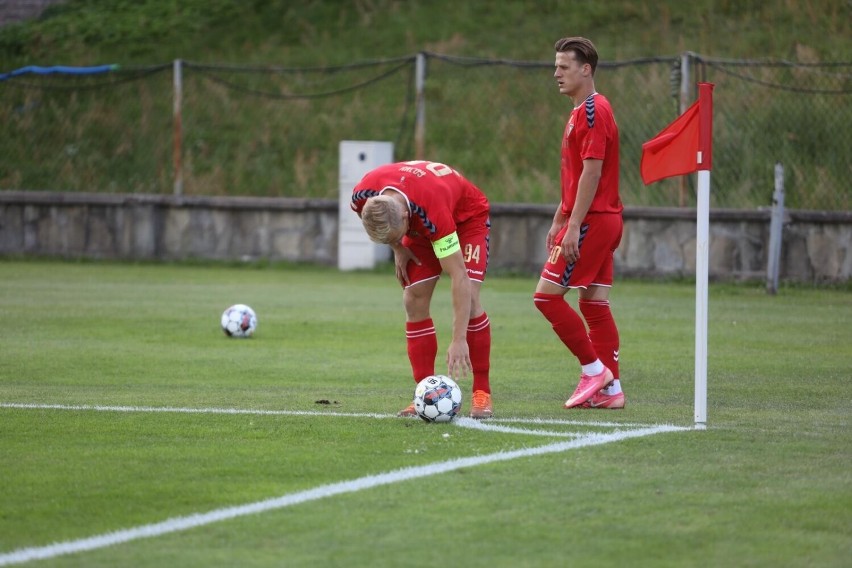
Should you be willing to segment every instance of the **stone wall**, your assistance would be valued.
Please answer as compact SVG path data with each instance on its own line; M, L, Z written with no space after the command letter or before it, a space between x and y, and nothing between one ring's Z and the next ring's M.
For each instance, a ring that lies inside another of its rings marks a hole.
M159 195L0 191L0 255L133 260L185 260L189 259L290 261L337 265L338 201L272 198L182 197ZM660 277L693 277L695 273L695 211L690 209L630 208L625 210L625 233L616 257L616 273L623 276ZM852 274L852 212L786 211L780 271L781 280L809 283L847 282ZM770 211L712 210L710 216L710 278L718 280L766 279ZM491 269L537 274L545 259L544 244L555 206L520 204L492 204Z

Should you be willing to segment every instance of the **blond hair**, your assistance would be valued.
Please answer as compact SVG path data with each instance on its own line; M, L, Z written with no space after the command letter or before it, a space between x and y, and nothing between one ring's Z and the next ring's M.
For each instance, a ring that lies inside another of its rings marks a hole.
M401 239L406 229L405 218L397 201L389 195L378 195L367 200L362 209L361 214L362 223L370 239L375 242L385 244L392 244Z

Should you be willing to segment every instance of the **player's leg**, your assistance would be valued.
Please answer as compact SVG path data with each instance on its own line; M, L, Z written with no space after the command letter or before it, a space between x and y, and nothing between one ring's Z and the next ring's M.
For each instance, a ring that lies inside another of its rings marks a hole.
M408 356L415 384L428 376L433 375L438 347L436 331L430 312L431 299L441 270L440 264L437 260L431 247L425 239L410 239L406 237L402 240L404 245L409 247L422 264L408 263L407 272L410 284L403 289L403 303L406 315L405 329ZM413 403L398 413L399 416L417 416Z
M407 348L415 383L435 373L435 361L438 347L435 327L430 313L431 299L441 272L441 267L429 242L425 238L411 239L406 237L403 241L420 261L420 265L410 262L407 268L409 283L403 290L403 303L406 315L406 328Z
M430 303L437 281L437 277L426 280L422 280L405 288L403 294L403 302L406 314L406 336L408 357L411 364L413 378L416 383L428 376L433 375L438 346L435 327L430 314Z
M554 246L544 266L534 294L534 304L548 321L559 338L584 367L595 364L598 358L586 331L585 324L580 316L565 299L565 294L571 285L576 263L568 264L562 254L561 247ZM556 237L557 242L561 241L567 226ZM581 250L584 242L581 237Z
M487 393L491 392L489 377L490 369L491 328L488 316L481 304L480 298L481 282L471 280L471 315L467 329L467 338L472 366L473 382L473 391L481 390Z
M617 326L613 317L609 300L610 292L613 281L613 255L620 242L623 226L621 215L600 216L600 224L606 228L605 234L610 235L610 243L604 248L604 242L600 243L603 260L597 275L587 288L579 290L579 307L589 329L589 336L601 361L612 371L614 378L612 383L597 393L589 400L584 403L583 407L619 409L625 407L625 398L621 388L619 365L620 340Z
M613 371L614 376L618 377L619 337L618 330L611 311L609 299L609 287L591 285L586 289L580 289L578 305L581 313L589 329L589 337L599 357L604 364Z
M491 397L490 375L491 328L489 318L481 302L480 293L487 269L490 237L490 222L487 216L470 220L457 228L468 275L471 281L471 308L467 331L467 341L472 367L472 400L470 408L470 417L480 419L489 418L494 414Z
M559 246L554 247L541 273L541 277L537 285L534 300L536 306L550 323L558 337L577 359L581 366L580 382L574 392L565 404L565 408L571 408L582 404L601 388L612 381L612 374L600 360L589 337L584 320L564 299L568 288L581 288L589 285L597 273L594 255L595 246L588 246L592 237L601 237L593 229L592 223L587 223L581 229L580 247L581 255L580 260L568 265ZM556 237L556 242L560 242L567 228L566 226Z
M597 393L582 405L587 408L600 408L619 409L625 407L625 397L621 387L619 368L619 333L611 311L609 299L609 287L592 286L580 292L579 307L589 329L589 336L603 364L611 370L614 378L612 383Z
M540 279L535 291L534 302L536 307L548 321L558 337L577 359L584 368L595 364L598 358L591 341L588 336L582 317L577 313L565 299L567 288L558 286L544 279Z
M489 319L480 302L480 296L481 282L471 281L472 301L472 309L467 331L467 340L472 367L472 399L470 409L470 417L478 419L490 418L493 414L493 407L491 394L490 379L491 328Z

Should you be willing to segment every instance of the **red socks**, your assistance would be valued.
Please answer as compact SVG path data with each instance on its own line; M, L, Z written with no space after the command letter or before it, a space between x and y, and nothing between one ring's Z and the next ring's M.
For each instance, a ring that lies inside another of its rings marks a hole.
M491 330L488 316L484 311L480 316L470 319L467 329L467 340L472 367L473 380L472 391L480 390L490 393L489 373L490 369Z
M535 306L551 324L558 337L577 358L582 366L594 362L599 358L587 332L585 323L581 317L565 300L563 296L558 294L551 294L535 293L534 298Z
M406 329L407 349L415 383L426 377L434 374L434 365L438 347L436 333L432 318L416 322L406 322Z
M599 358L612 371L614 378L619 378L619 368L618 364L619 350L619 333L612 315L608 301L579 300L579 307L589 328L589 337Z
M406 322L406 328L407 350L415 383L435 373L435 362L438 346L435 328L432 318L416 322ZM472 390L481 390L490 393L490 383L489 379L490 365L491 333L490 320L485 312L469 321L467 329L467 341L472 365L473 377Z

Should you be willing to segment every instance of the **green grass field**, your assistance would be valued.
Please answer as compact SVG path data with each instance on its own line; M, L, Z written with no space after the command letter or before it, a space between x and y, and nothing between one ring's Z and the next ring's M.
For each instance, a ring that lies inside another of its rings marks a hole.
M693 431L694 286L689 283L618 281L611 298L622 336L621 372L629 406L623 411L563 410L561 405L576 385L578 370L531 301L535 277L491 276L482 295L493 326L492 382L496 417L480 425L464 420L441 426L392 416L410 401L413 386L406 361L400 293L389 269L344 274L330 268L293 266L155 265L5 260L0 268L0 566L381 566L848 566L852 553L852 444L849 391L852 296L848 290L784 288L774 298L755 285L712 284L709 293L708 430ZM221 310L237 302L251 304L260 319L254 339L228 340L217 327ZM434 313L443 355L450 317L447 281L440 283Z

